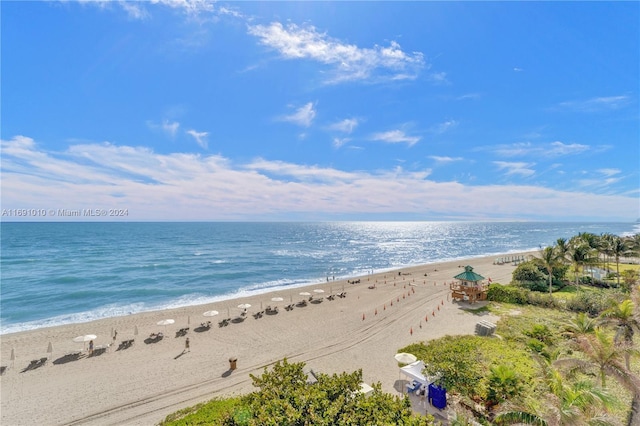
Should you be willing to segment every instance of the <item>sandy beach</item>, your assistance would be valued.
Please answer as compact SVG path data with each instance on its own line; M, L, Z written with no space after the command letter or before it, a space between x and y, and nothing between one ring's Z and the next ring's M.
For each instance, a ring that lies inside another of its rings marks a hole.
M495 256L432 264L354 278L359 283L351 284L344 280L199 306L139 314L11 334L1 336L1 366L9 366L0 379L2 425L62 425L66 424L123 425L154 425L174 411L219 396L248 393L253 390L249 373L260 374L265 367L285 357L294 362L304 362L315 371L329 373L362 369L365 383L380 382L384 391L398 394L406 378L400 377L394 355L397 349L413 342L424 341L447 335L472 334L479 319L498 320L490 315L478 316L465 311L469 304L451 302L449 284L466 264L473 266L474 271L495 282L508 283L515 267L511 264L494 265ZM96 334L95 347L113 344L101 355L88 356L84 344L71 341L78 335ZM284 306L310 297L299 295L305 291L325 298L321 303L312 303L287 311ZM219 327L218 322L224 318L241 316L241 303L251 304L244 321ZM269 304L280 307L277 314L254 318L253 314L265 309ZM150 333L163 332L164 338L156 343L144 343ZM29 369L30 361L48 357L45 365ZM135 339L135 343L127 349L117 350L121 341ZM160 327L157 322L168 318L176 320L174 324ZM327 300L326 296L346 291L346 297ZM208 320L213 323L206 332L199 329L200 324ZM237 358L237 370L230 371L230 357ZM186 336L176 337L176 331L189 326ZM208 310L217 310L220 314L213 317L202 316ZM67 354L83 351L79 359L71 359ZM110 335L114 328L118 332L115 344ZM190 352L185 352L185 338L190 340ZM283 302L271 302L272 297L283 297ZM11 348L15 349L15 360L11 360ZM50 341L53 351L47 353Z

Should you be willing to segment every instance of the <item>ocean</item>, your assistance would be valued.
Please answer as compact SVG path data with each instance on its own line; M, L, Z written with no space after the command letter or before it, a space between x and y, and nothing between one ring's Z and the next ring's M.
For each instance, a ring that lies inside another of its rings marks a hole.
M639 225L634 223L565 223L417 222L235 223L22 223L2 222L0 226L0 334L155 310L201 304L287 288L352 277L426 263L532 250L551 244L561 237L568 238L581 232L627 235L640 232Z

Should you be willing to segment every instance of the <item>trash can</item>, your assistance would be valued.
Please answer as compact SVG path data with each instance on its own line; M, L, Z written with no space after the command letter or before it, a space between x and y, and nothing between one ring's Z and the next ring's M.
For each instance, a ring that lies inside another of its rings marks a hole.
M237 358L235 357L231 357L230 359L229 357L230 370L235 370L237 367Z

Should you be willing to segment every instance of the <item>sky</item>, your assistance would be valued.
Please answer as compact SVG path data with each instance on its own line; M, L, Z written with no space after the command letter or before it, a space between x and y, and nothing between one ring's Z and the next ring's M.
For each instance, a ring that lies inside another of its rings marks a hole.
M203 0L153 0L149 1L1 2L1 220L230 221L430 220L505 221L634 221L640 218L640 2L214 2Z

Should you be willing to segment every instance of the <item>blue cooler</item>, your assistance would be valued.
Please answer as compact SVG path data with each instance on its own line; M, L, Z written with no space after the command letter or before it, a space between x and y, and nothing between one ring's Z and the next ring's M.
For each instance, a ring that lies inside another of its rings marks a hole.
M428 401L435 407L439 409L444 409L446 406L446 389L438 386L431 382L428 387Z

